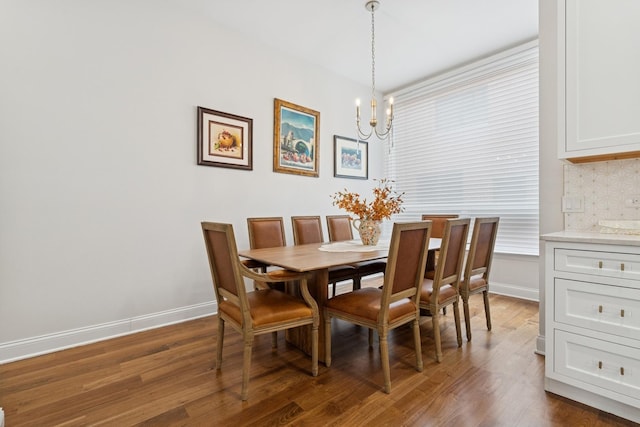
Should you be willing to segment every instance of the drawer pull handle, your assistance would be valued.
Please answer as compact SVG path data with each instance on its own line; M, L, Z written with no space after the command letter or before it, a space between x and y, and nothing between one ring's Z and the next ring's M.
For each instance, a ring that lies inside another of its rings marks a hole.
M625 315L624 309L621 309L620 312L620 317L624 317Z
M624 367L621 367L620 370L620 375L624 375Z
M598 268L602 269L603 267L603 262L601 261L599 261Z
M598 310L599 313L602 313L603 311L603 306L601 305L599 305Z
M621 263L620 269L622 270L620 271L624 271L625 267L624 269L624 263Z
M598 364L598 369L602 369L603 364L602 361L599 361Z

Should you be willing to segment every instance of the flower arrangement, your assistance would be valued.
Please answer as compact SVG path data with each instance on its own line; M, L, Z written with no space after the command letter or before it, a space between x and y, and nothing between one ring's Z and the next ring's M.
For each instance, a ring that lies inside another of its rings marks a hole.
M397 193L391 186L392 181L386 178L378 180L378 184L373 190L374 199L370 203L366 199L361 199L358 193L349 192L347 189L333 194L333 205L345 210L353 214L362 220L366 219L374 221L380 221L384 219L389 219L392 215L403 211L402 203L403 203L402 197L405 193Z

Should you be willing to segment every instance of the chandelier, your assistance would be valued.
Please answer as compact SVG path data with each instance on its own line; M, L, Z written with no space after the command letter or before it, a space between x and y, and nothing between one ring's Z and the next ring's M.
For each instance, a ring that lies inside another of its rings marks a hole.
M374 133L379 139L384 140L392 134L393 118L393 97L389 101L389 107L386 112L386 116L384 126L382 130L378 130L377 109L377 103L375 91L375 24L374 13L381 3L377 0L367 0L364 7L371 12L371 74L372 80L371 99L370 103L371 107L371 117L369 121L370 128L365 132L361 127L360 104L360 100L356 99L356 127L358 136L358 140L362 140L367 141Z

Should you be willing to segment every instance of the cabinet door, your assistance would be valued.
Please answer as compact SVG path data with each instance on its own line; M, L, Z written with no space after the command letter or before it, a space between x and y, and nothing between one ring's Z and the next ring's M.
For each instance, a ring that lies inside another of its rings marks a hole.
M587 336L573 334L560 330L554 330L555 340L554 371L559 374L571 379L577 380L584 384L585 388L600 394L612 397L607 391L618 393L617 400L638 408L640 404L640 353L639 349L594 339Z
M638 344L640 347L640 290L579 281L556 278L553 296L555 300L554 309L554 316L556 322L638 340Z
M640 82L640 50L640 0L566 0L565 33L565 48L566 62L565 77L566 137L565 146L560 148L560 158L567 158L629 152L636 152L640 156Z

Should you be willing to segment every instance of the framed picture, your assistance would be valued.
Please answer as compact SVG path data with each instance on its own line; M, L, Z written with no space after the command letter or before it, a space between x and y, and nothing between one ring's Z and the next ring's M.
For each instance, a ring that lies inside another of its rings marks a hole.
M350 138L334 135L334 177L338 177L356 179L368 179L368 142L364 141L360 141Z
M320 113L316 111L275 98L274 107L274 172L288 173L315 177L319 177L319 137Z
M197 149L198 155L197 164L201 165L240 169L252 170L252 119L201 107L197 107Z

